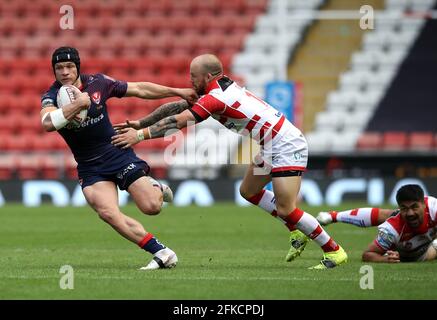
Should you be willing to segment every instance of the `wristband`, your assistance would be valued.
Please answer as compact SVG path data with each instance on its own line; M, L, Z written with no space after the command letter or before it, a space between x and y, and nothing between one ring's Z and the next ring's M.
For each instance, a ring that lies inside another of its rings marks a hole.
M58 109L50 112L50 114L52 123L56 129L57 130L61 129L62 128L67 125L69 121L66 119L61 108Z
M145 139L144 134L144 130L142 129L138 130L137 131L137 140L140 141L144 140Z

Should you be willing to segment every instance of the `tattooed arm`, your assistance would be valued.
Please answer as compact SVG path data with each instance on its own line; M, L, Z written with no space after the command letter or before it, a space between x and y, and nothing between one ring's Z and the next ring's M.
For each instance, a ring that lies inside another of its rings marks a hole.
M121 148L124 149L128 148L143 140L163 137L167 133L174 133L175 129L180 129L185 127L188 125L193 125L196 123L196 119L193 114L193 113L188 110L186 110L181 113L167 117L150 126L145 129L136 130L132 128L125 128L118 130L118 134L112 137L112 144Z
M145 117L134 121L128 120L122 123L114 124L114 128L117 132L121 129L127 128L132 127L130 128L138 129L145 128L152 125L156 123L160 120L172 115L178 114L189 108L190 104L184 100L179 101L171 102L164 104L160 106L151 113Z
M192 112L186 110L179 114L170 116L147 128L147 130L142 130L144 134L144 139L149 139L163 137L169 130L180 129L184 128L188 125L193 125L197 122Z
M147 116L139 120L140 128L145 128L150 126L156 123L160 120L170 116L178 114L189 108L190 106L187 101L183 100L174 102L170 102L162 105L155 110Z

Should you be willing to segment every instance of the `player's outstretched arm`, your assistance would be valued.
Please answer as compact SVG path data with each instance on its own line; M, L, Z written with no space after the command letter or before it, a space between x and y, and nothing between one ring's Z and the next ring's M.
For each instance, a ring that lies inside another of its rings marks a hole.
M399 263L400 259L399 252L390 250L386 251L379 247L373 242L369 245L369 246L367 250L363 252L362 259L365 262L376 262L395 263Z
M130 127L135 129L139 129L148 127L169 116L178 114L189 108L190 104L185 100L181 100L179 101L171 102L164 104L160 106L151 113L145 117L138 120L133 121L127 120L123 123L119 123L114 125L114 129L117 131L121 129Z
M41 122L44 130L49 132L58 130L64 127L71 120L83 109L89 108L91 101L89 96L87 92L81 93L76 96L76 100L70 104L67 105L62 108L56 108L53 104L44 106L40 113L41 117Z
M119 129L117 135L112 137L112 144L121 148L124 149L128 148L143 140L145 140L163 137L167 133L174 133L177 129L181 129L189 125L193 125L197 122L194 116L189 110L186 110L181 113L176 115L172 115L163 119L159 121L155 124L144 129L136 130L132 128L127 128Z
M158 99L176 96L178 96L192 104L198 99L197 93L193 89L189 88L175 88L164 86L157 84L149 82L127 82L127 90L125 96L129 97L132 96L141 98L146 99Z

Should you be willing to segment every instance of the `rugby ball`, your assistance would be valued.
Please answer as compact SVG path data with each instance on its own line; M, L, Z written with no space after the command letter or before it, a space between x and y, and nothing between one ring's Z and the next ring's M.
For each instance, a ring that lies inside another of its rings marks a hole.
M75 101L75 93L80 93L79 89L72 85L63 85L59 90L57 96L57 104L59 108L62 108L67 105L70 104ZM88 109L82 109L69 123L74 127L79 127L81 124L86 118L88 113Z

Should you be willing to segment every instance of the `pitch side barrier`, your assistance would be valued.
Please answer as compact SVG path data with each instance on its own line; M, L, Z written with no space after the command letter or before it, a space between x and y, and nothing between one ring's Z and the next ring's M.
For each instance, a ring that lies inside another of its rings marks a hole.
M407 178L403 179L387 178L352 178L330 179L309 179L305 178L302 183L301 190L302 201L312 206L325 205L337 206L346 201L361 201L373 206L389 203L395 206L395 193L403 184L418 184L422 186L426 194L433 195L437 194L437 179L431 179ZM45 204L51 204L55 206L85 206L86 202L84 198L80 187L77 182L69 180L24 180L0 181L0 207L10 203L20 203L26 206L35 207ZM194 205L203 206L211 206L218 202L232 202L240 206L251 205L239 195L239 189L242 179L229 179L199 180L194 179L190 180L165 180L170 186L174 192L174 206L182 206ZM125 205L130 201L128 192L122 191L119 198L121 206Z

